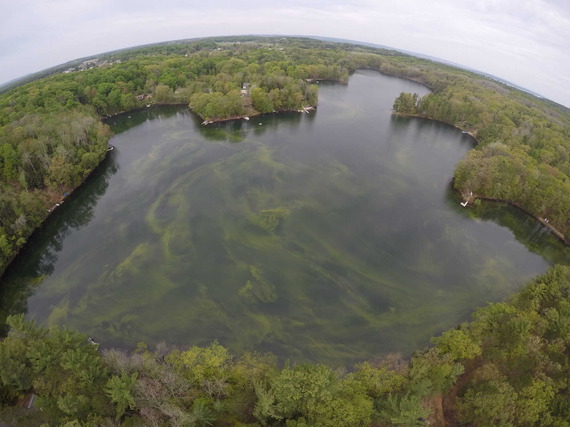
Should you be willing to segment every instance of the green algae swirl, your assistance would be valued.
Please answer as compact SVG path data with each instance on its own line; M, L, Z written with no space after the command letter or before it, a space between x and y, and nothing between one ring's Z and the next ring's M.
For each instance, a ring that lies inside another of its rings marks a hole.
M391 102L400 91L426 91L419 85L369 72L357 72L347 85L321 84L319 110L308 114L267 115L250 120L203 126L186 110L143 111L115 119L111 170L104 171L105 187L78 226L38 236L31 246L42 250L41 239L55 239L41 254L22 258L7 276L7 283L35 293L28 301L28 315L48 324L66 324L92 335L105 346L133 346L138 342L206 345L216 339L236 353L248 350L272 351L284 359L322 361L341 365L395 351L408 353L426 344L429 337L466 319L477 306L500 299L554 262L569 262L568 252L556 239L507 207L491 212L463 209L449 187L454 165L472 146L472 139L449 126L417 119L393 118L390 113ZM68 201L60 216L63 224L80 209L91 190L88 183L82 194ZM32 261L40 258L49 268L38 268Z

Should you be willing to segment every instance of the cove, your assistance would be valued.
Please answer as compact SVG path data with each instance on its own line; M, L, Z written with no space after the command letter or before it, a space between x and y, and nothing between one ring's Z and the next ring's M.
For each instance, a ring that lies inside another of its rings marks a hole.
M116 134L110 142L117 148L84 187L77 191L32 239L1 281L3 312L28 312L28 317L48 325L68 325L92 336L105 347L134 347L138 342L204 346L216 339L235 353L253 350L274 352L283 360L324 362L343 365L393 352L408 354L428 344L430 337L469 318L473 310L489 301L498 301L555 262L570 263L569 251L551 233L516 209L491 203L464 210L450 187L454 165L473 145L473 139L448 125L415 118L392 117L392 102L401 91L427 93L420 84L359 70L346 85L320 82L318 111L307 114L280 114L205 126L186 109L170 108L145 110L114 118L111 123Z

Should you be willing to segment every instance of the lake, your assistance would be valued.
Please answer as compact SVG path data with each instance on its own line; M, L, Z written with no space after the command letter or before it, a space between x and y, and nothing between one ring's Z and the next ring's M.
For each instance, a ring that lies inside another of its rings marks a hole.
M476 208L463 208L450 186L455 163L475 144L471 137L444 123L391 116L392 102L401 91L425 94L428 90L414 82L388 77L372 71L357 71L346 85L320 82L318 108L316 112L277 114L204 126L187 109L170 107L133 112L109 121L116 134L110 142L116 149L82 188L74 193L33 238L2 279L3 312L24 312L41 324L70 326L90 335L104 347L132 348L139 342L181 345L207 345L216 339L236 354L251 350L275 352L281 360L324 362L340 366L398 351L406 355L429 344L429 338L468 319L477 306L502 299L555 262L570 263L568 249L536 221L513 208L485 202Z

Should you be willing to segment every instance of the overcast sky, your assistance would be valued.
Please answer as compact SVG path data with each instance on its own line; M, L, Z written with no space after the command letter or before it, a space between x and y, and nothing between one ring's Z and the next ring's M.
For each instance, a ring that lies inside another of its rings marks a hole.
M21 76L78 58L122 48L163 41L207 36L257 34L309 35L341 38L380 44L433 56L495 75L570 107L570 0L357 0L353 1L327 0L304 1L300 0L209 1L179 0L0 0L2 23L0 27L0 84Z

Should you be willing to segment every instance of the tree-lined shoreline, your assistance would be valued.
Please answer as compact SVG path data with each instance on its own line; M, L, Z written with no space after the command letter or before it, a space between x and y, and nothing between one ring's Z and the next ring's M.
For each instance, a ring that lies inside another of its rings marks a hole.
M454 187L468 203L476 198L508 202L539 220L554 232L564 243L568 243L567 235L570 230L570 129L569 115L562 109L558 110L531 108L541 100L535 100L528 94L507 88L502 88L509 96L502 95L499 86L493 87L488 83L479 88L479 92L469 88L474 82L468 82L464 85L449 85L441 93L435 92L420 98L415 94L403 93L394 101L393 109L398 114L445 122L472 136L478 143L457 165L454 172Z
M559 239L567 246L570 246L570 240L560 231L549 222L547 218L542 218L527 210L516 202L510 200L497 198L474 194L471 192L468 194L463 194L454 187L453 187L463 198L464 202L468 205L480 200L502 204L506 204L514 207L523 212L527 215L533 218L547 228ZM434 121L450 125L472 137L476 145L479 143L476 138L476 134L472 131L466 131L466 130L455 126L451 123L429 117L419 113L408 113L400 112L395 110L394 115L401 117L426 119L424 120Z
M570 414L568 378L570 374L570 360L567 353L570 345L570 267L557 266L538 277L504 302L491 304L476 311L473 320L432 339L434 346L417 352L408 361L397 354L359 363L347 370L314 363L279 365L272 354L246 353L236 357L217 342L205 347L172 348L162 342L152 349L141 343L133 353L112 349L100 350L93 340L74 330L39 327L22 315L9 317L10 333L0 344L0 418L11 425L135 425L338 426L397 425L412 426L435 425L568 425Z

